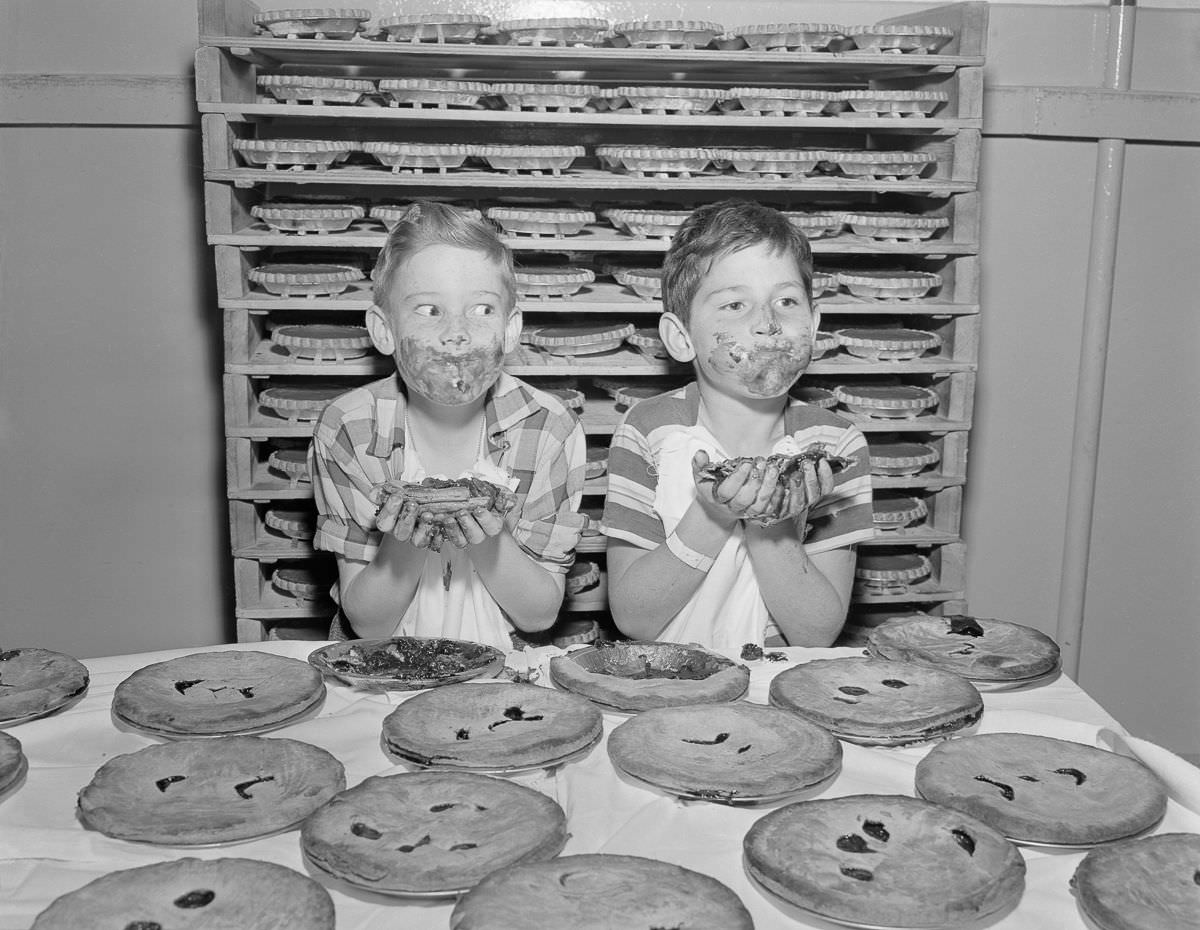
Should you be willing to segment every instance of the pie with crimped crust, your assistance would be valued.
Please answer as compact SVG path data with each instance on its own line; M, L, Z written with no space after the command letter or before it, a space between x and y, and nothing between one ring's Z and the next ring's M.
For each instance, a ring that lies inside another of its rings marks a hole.
M983 681L1008 681L1034 677L1050 672L1059 665L1060 650L1054 640L1034 628L1001 620L976 618L960 615L951 615L943 617L920 616L890 620L873 629L869 635L867 647L871 654L882 658L902 660L949 670L968 678Z
M999 833L973 817L905 796L856 795L842 798L802 801L777 809L758 820L745 836L743 847L748 873L769 891L806 910L835 921L864 925L912 928L942 928L958 926L999 912L1020 900L1024 887L1025 864L1018 850Z
M916 792L933 802L970 813L1016 841L1064 845L1090 845L1131 836L1157 823L1166 812L1167 790L1157 775L1137 760L1081 743L1023 733L989 733L965 737L938 745L918 764L915 775Z
M839 738L863 744L895 745L943 737L978 721L984 709L979 691L967 680L953 673L914 664L859 657L813 660L786 670L772 680L769 690L769 703L799 714L831 730Z
M387 894L445 894L468 889L497 868L553 858L567 842L566 815L556 802L535 790L507 780L474 773L440 771L369 777L355 787L341 793L305 821L301 835L302 850L318 869L355 886Z
M614 928L687 928L691 930L753 930L753 919L735 893L715 878L672 864L636 856L587 854L500 869L488 876L458 902L450 918L450 930L563 930L610 930Z
M86 690L89 682L89 672L84 665L72 657L55 651L39 648L18 648L0 651L0 724L43 715L64 706Z
M33 930L77 930L82 927L107 927L146 930L156 927L174 930L218 930L235 927L241 930L333 930L335 923L334 907L328 892L314 880L292 869L269 862L240 858L201 859L190 857L112 872L56 899L34 919Z
M1077 868L1070 882L1081 910L1101 930L1200 930L1200 834L1170 833L1124 842L1090 850Z
M7 733L0 731L0 794L6 792L9 788L18 783L25 774L28 768L28 763L19 740Z

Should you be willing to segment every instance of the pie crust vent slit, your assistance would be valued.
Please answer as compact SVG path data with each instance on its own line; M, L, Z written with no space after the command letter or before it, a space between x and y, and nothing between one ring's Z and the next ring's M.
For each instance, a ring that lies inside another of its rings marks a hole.
M206 889L198 889L187 893L174 900L173 905L182 909L192 909L204 907L211 903L216 896L214 891Z

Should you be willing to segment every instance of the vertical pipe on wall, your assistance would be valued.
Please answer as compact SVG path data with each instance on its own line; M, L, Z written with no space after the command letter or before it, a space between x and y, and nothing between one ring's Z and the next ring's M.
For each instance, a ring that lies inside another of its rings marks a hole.
M1064 670L1078 680L1098 458L1123 178L1125 139L1099 139L1093 197L1093 209L1071 458L1057 629L1057 637L1062 650ZM1136 0L1110 0L1105 87L1111 90L1129 90L1132 65Z

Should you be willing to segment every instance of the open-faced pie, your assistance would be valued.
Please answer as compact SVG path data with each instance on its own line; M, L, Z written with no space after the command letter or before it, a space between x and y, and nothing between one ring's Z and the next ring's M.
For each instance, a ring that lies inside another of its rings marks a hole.
M168 927L172 930L217 930L231 927L246 930L333 930L335 923L334 905L328 892L314 880L292 869L269 862L240 858L202 859L188 857L112 872L56 899L34 919L33 930L74 930L105 927L145 930Z
M1132 836L1156 824L1166 811L1167 791L1160 779L1146 766L1134 759L1081 743L1022 733L989 733L956 739L934 747L918 765L915 777L917 793L933 802L964 811L992 825L1014 841L1068 846L1091 845Z
M4 794L7 790L18 783L28 770L28 763L19 740L6 732L0 731L0 797Z
M257 400L259 405L288 420L301 421L315 420L332 400L347 391L346 386L341 384L330 384L312 382L273 385L260 390Z
M835 91L808 88L754 87L733 87L729 92L729 101L721 106L724 111L736 111L737 107L748 114L771 116L797 115L802 116L818 116L825 112L837 95Z
M1101 930L1200 930L1200 834L1169 833L1115 844L1090 850L1074 872L1071 883L1081 910Z
M897 745L947 736L978 721L983 711L982 697L972 683L952 673L914 664L859 657L814 660L783 671L772 680L769 690L769 703L799 714L827 728L842 740L870 745Z
M263 836L293 827L345 787L344 766L326 750L297 740L235 735L214 740L188 740L154 745L109 759L78 794L78 809L81 820L88 826L116 839L169 845L193 845L232 842Z
M1054 640L1032 627L1001 620L968 617L963 615L921 616L891 620L873 629L868 638L868 650L880 658L903 660L950 670L970 679L984 681L1008 681L1030 678L1048 673L1058 666L1060 651Z
M9 725L44 715L65 706L83 693L88 687L89 673L86 667L73 657L55 651L39 648L18 648L0 651L0 725Z
M494 647L469 641L441 638L395 637L389 639L344 641L319 648L308 656L308 662L321 672L352 686L366 691L420 690L457 683L480 677L494 677L504 665L505 654Z
M443 895L466 891L496 869L511 865L554 858L567 842L566 815L555 801L532 789L507 780L473 773L439 771L371 777L338 795L304 822L301 834L302 850L317 869L358 887L386 894Z
M749 685L749 669L727 658L696 645L659 642L606 642L551 659L549 674L556 685L584 696L604 706L631 711L685 704L731 701L743 695Z
M618 726L608 738L608 752L615 766L627 774L679 796L734 803L775 800L817 784L839 771L842 754L840 742L827 730L785 710L738 701L727 704L698 704L645 710Z
M553 326L543 326L532 329L529 336L530 344L552 355L567 356L597 354L619 348L626 338L635 332L633 323L599 323L572 323Z
M370 351L371 341L365 327L350 325L322 324L289 324L276 327L272 330L272 341L275 347L301 359L339 363L347 359L362 357Z
M384 719L382 730L385 747L390 755L419 765L493 771L550 765L594 743L601 736L602 714L592 703L579 696L529 684L493 682L452 685L409 698Z
M302 715L324 698L325 688L321 675L304 661L257 651L220 650L193 654L149 665L132 673L114 689L113 712L118 719L161 736L174 737L226 735L279 728Z
M273 171L281 166L296 171L311 167L318 171L324 171L333 165L346 160L357 148L357 143L343 140L293 139L254 139L234 138L233 147L251 166L260 166Z
M352 284L363 279L364 275L361 269L350 265L326 263L267 263L248 269L247 278L271 294L286 297L302 296L307 298L321 296L334 296L343 292Z
M589 17L547 17L498 21L495 25L497 32L506 35L512 44L538 46L595 46L600 44L609 28L609 22L604 19Z
M756 821L742 843L748 871L766 889L801 908L825 918L855 926L910 928L945 928L961 926L1004 910L1019 901L1024 889L1025 864L1018 850L996 831L972 817L905 796L855 795L842 798L800 801L775 810Z
M736 894L722 883L706 875L668 863L635 856L592 854L563 857L540 863L524 864L501 869L488 876L457 903L450 919L450 930L564 930L612 930L616 928L685 928L689 930L753 930L753 921Z

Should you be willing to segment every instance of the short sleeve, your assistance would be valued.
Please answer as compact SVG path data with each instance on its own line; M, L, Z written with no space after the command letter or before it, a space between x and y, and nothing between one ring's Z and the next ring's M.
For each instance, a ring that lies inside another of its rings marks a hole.
M582 498L586 466L586 445L582 425L571 416L571 425L565 439L558 438L552 429L545 429L539 438L536 460L530 472L529 487L511 531L514 538L524 551L548 570L558 573L566 573L574 562L574 552L582 533L586 518L578 511Z
M624 540L644 549L655 549L665 541L664 525L654 507L657 482L653 453L646 437L629 420L628 415L614 432L608 456L608 479L601 531L605 536Z
M847 547L870 539L875 536L869 450L864 436L856 426L848 425L842 430L833 450L835 454L851 460L851 464L835 476L835 488L808 512L810 530L805 540L805 547L809 554Z
M352 560L370 562L380 546L382 534L374 527L376 506L369 496L377 483L366 474L348 430L333 405L329 405L318 421L308 453L309 470L318 514L314 539L315 548L332 552Z

